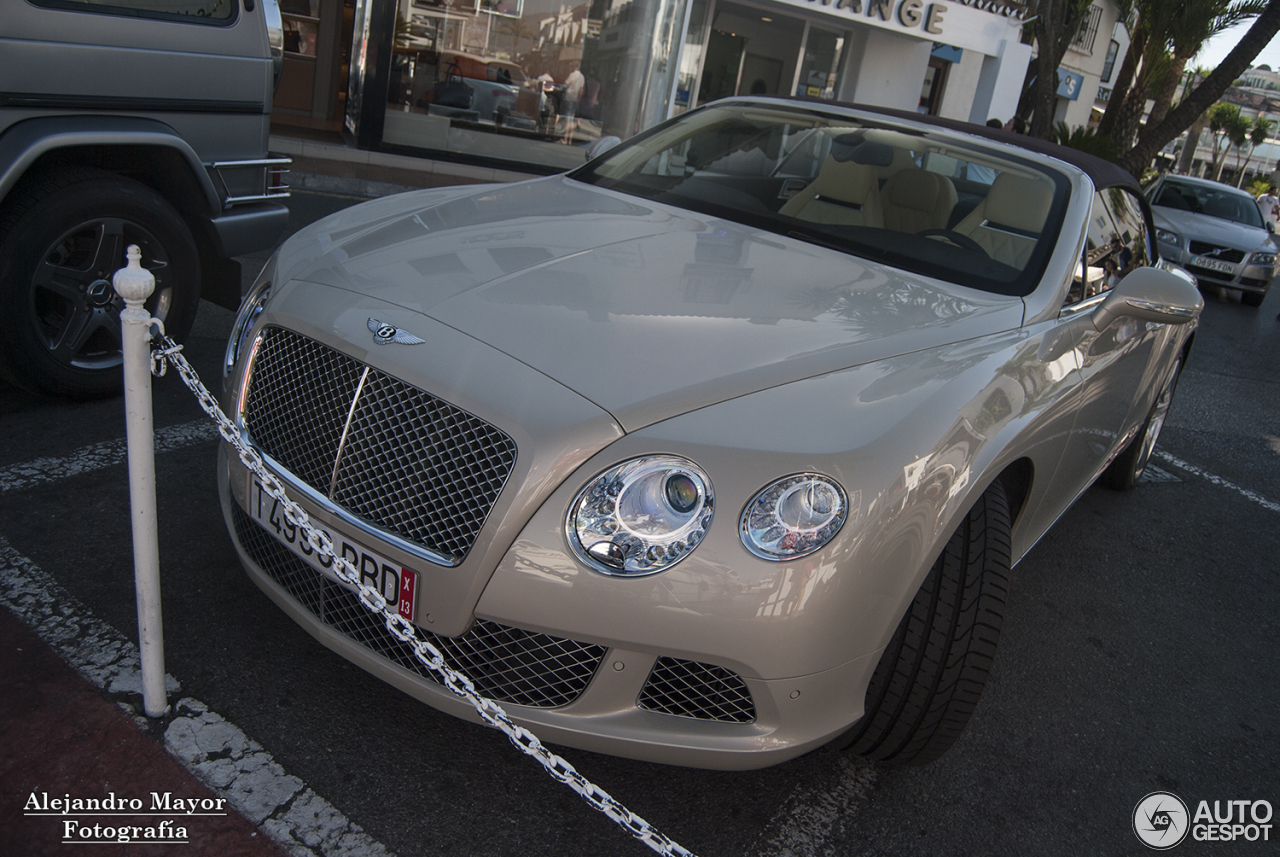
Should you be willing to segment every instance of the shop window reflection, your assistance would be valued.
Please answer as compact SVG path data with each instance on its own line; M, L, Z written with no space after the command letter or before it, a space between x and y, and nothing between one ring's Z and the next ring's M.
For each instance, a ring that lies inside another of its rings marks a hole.
M671 51L675 33L671 25L676 0L591 0L576 4L553 0L401 0L398 9L383 136L383 143L563 168L578 166L585 160L585 147L607 133L627 137L651 123L649 116L664 117L675 68L653 66L650 57L638 57L627 46L657 39ZM653 104L655 92L663 103Z

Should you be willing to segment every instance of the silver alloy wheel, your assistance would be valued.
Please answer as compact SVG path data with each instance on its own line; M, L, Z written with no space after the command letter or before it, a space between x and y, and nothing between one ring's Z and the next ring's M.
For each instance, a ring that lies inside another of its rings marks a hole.
M1182 360L1180 357L1175 363L1169 378L1156 402L1150 415L1141 439L1141 444L1135 464L1133 477L1135 480L1141 477L1150 459L1170 408L1182 365Z
M155 317L165 318L174 297L169 260L162 244L150 231L136 222L116 217L98 217L81 222L56 239L39 258L32 278L29 309L40 339L58 363L81 369L108 369L121 363L121 337L119 315L124 303L115 292L111 280L131 243L142 247L144 266L156 276L156 291L146 304Z

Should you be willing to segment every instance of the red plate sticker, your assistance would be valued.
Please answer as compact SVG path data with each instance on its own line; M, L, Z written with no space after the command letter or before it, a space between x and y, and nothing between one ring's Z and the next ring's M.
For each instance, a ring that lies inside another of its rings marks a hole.
M399 615L410 621L414 620L415 602L418 574L413 571L402 568L399 575L400 581L399 588L398 609Z

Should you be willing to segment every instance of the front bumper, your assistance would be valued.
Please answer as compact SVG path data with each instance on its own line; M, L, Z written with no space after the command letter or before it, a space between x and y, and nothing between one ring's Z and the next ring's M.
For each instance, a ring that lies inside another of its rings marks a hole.
M790 759L828 742L850 726L862 713L862 694L880 656L878 651L815 674L772 680L737 675L713 665L692 664L664 650L660 633L648 647L575 633L573 628L522 630L477 614L476 623L460 637L433 639L453 666L479 671L472 677L482 691L500 701L511 717L547 742L653 762L727 770L757 769ZM218 481L224 517L242 563L257 586L317 640L357 665L425 703L460 718L482 722L471 706L441 686L350 592L319 574L293 555L244 513L248 473L224 445L219 454ZM307 512L324 525L350 528L302 500ZM521 660L517 675L489 673L488 661L497 659L506 667ZM428 606L420 606L418 625L431 636ZM407 564L389 543L369 546ZM746 693L751 719L743 723L744 701L735 687ZM503 649L492 659L479 650L494 644ZM695 715L666 713L672 705ZM689 708L689 700L697 695L705 702Z
M1270 286L1274 271L1273 267L1253 265L1242 263L1234 264L1230 273L1213 269L1194 262L1197 257L1185 249L1159 241L1159 249L1161 257L1171 260L1191 273L1196 277L1200 285L1211 285L1265 295ZM1246 252L1243 257L1246 261L1252 253Z

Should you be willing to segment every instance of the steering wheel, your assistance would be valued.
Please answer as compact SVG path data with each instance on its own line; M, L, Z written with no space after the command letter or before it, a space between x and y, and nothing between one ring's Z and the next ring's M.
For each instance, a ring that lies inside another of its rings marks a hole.
M941 238L959 247L982 255L989 258L987 251L973 239L965 235L946 228L932 228L916 233L918 236Z

